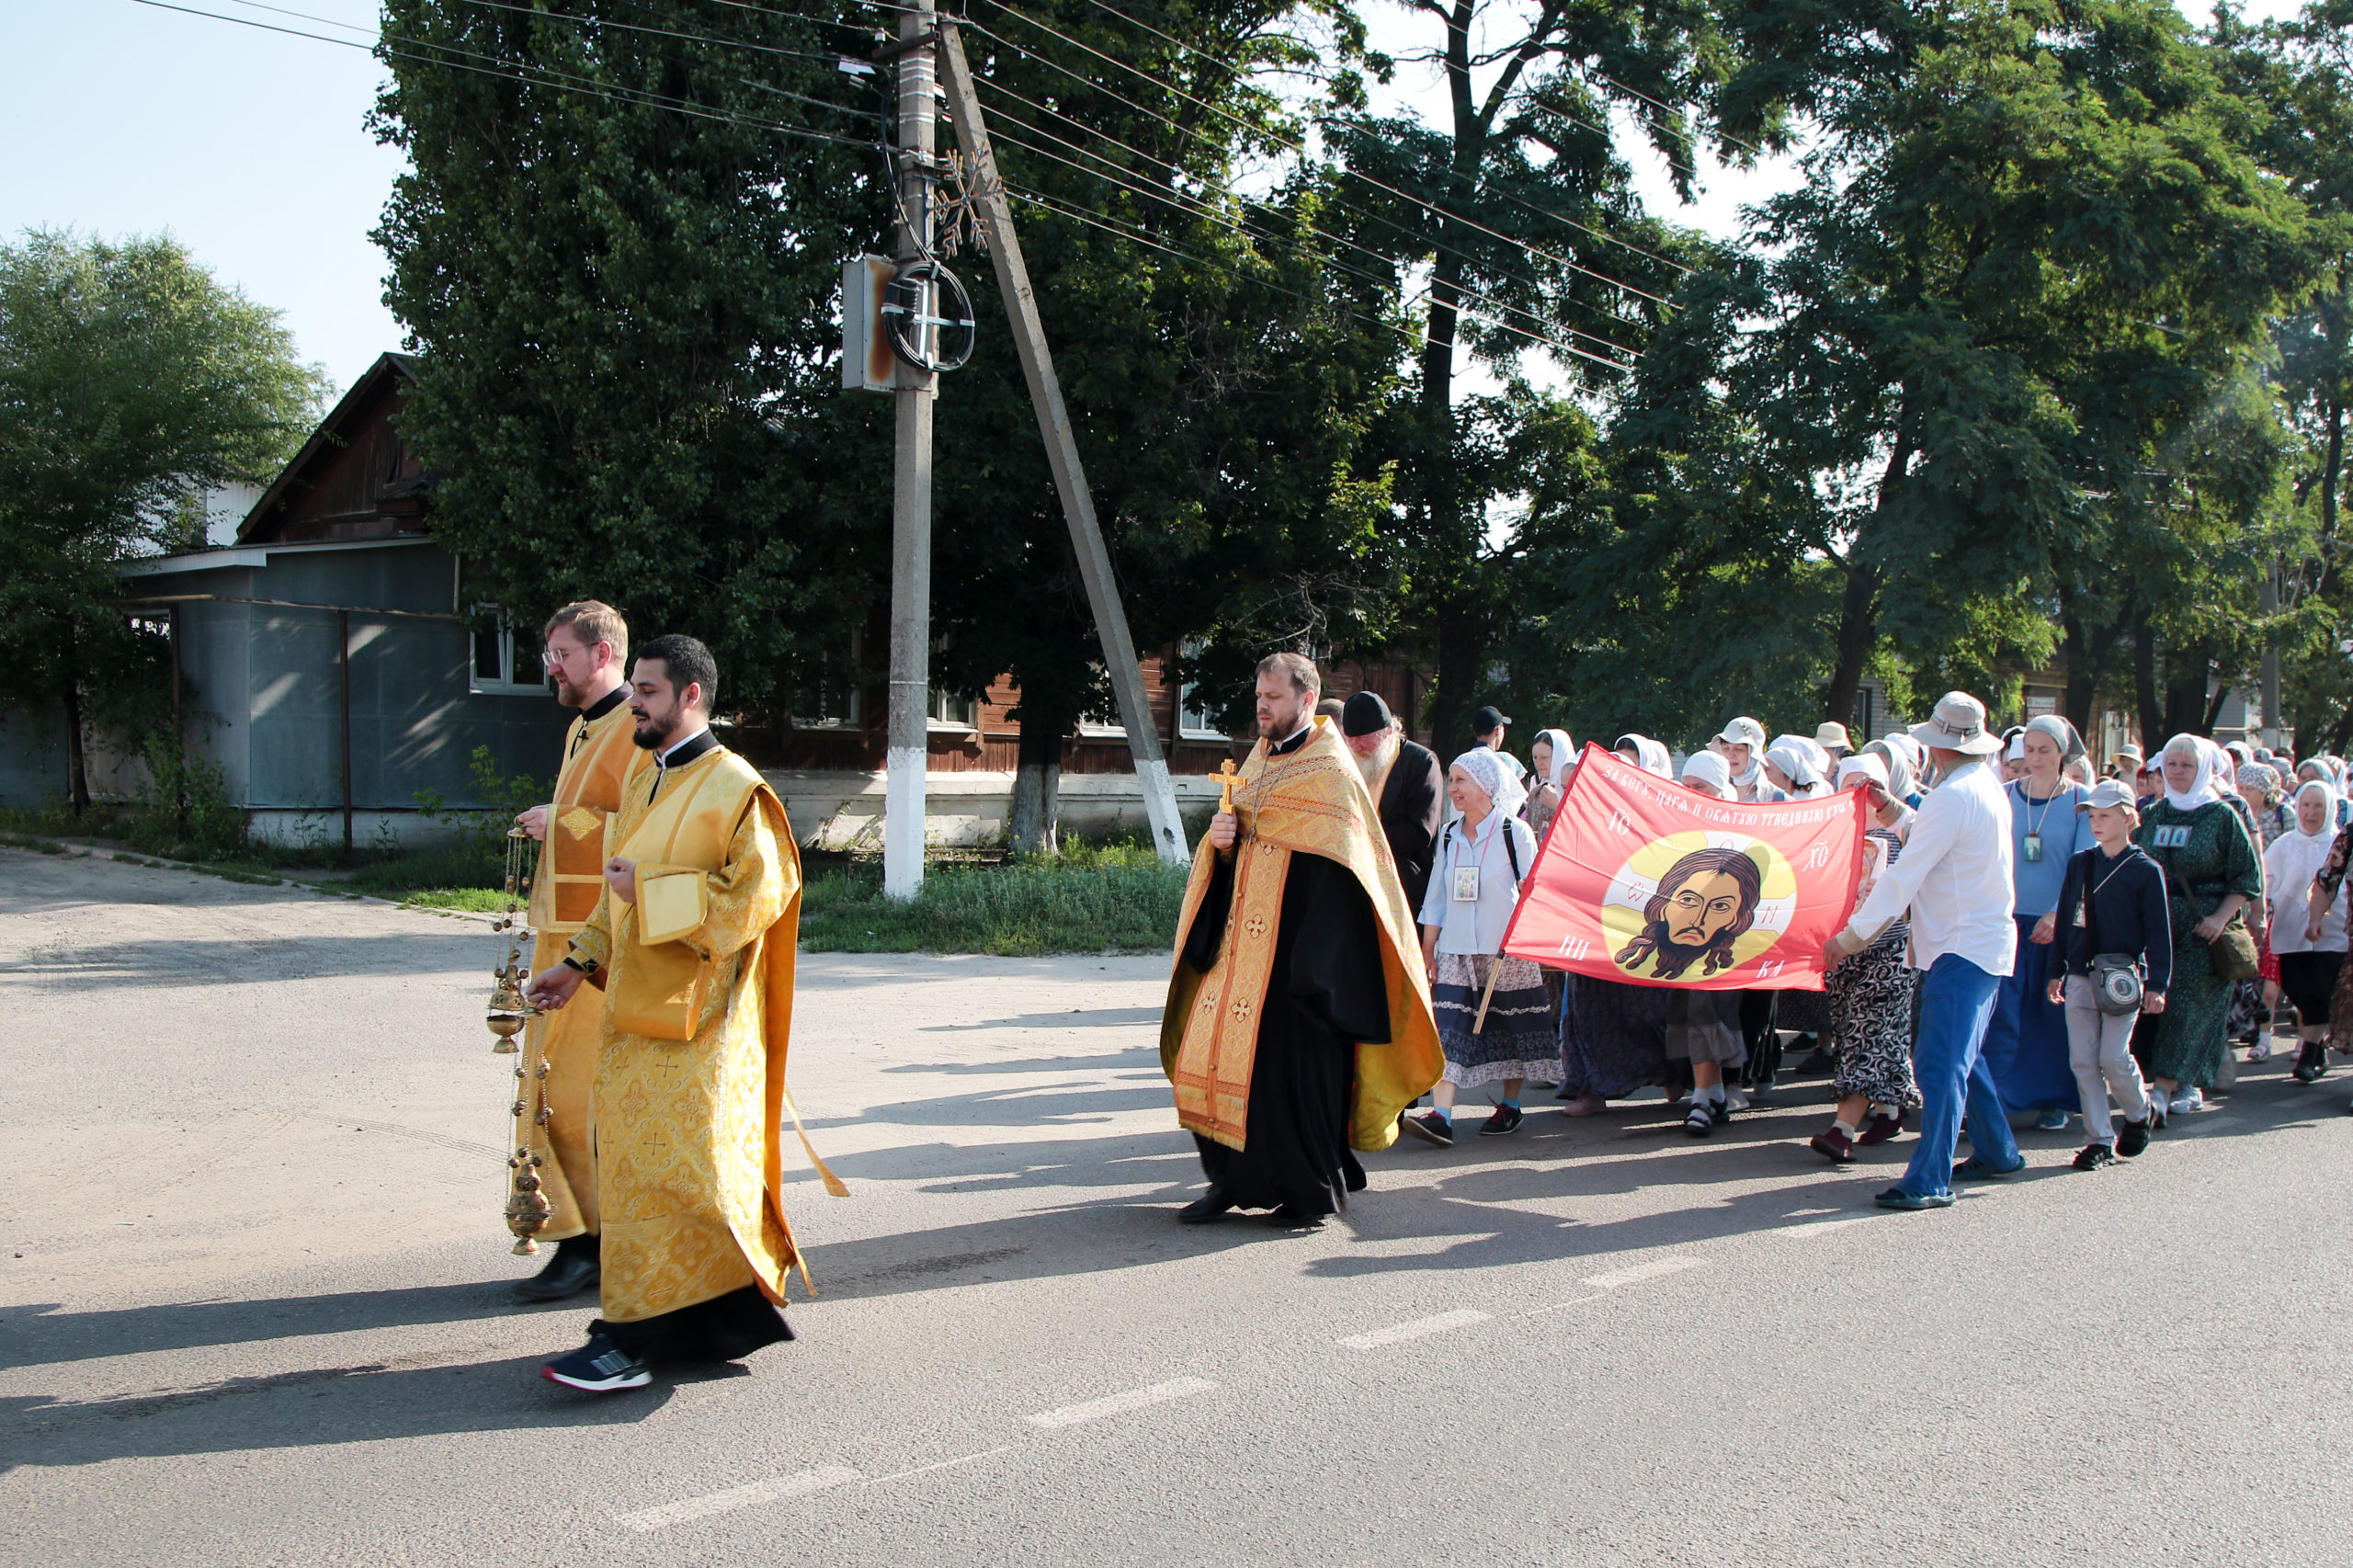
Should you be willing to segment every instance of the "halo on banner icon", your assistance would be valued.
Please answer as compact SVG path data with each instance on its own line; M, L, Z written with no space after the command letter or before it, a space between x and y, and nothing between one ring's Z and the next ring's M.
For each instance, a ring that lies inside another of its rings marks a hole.
M1632 978L1672 983L1698 983L1748 963L1778 944L1796 912L1796 874L1781 853L1763 840L1741 834L1693 831L1655 838L1632 853L1612 877L1600 914L1616 965Z

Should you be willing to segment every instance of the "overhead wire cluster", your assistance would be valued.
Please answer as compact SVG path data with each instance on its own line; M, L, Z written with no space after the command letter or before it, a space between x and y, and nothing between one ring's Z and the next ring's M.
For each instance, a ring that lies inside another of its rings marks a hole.
M897 155L891 143L888 74L852 55L801 50L692 28L694 21L643 0L633 6L648 22L591 17L506 0L458 0L461 4L539 20L831 63L848 74L878 75L882 112L722 73L724 79L761 94L881 127L879 134L857 136L719 108L437 40L413 38L253 0L213 0L352 33L366 40L328 36L167 0L134 0L137 4L585 96L643 105L782 135L842 145L881 147L894 202L899 202ZM1251 239L1275 237L1269 225L1254 226L1236 213L1277 210L1220 179L1153 153L998 82L982 78L982 89L1061 124L1069 137L998 108L989 118L992 139L1131 194ZM1432 238L1358 199L1333 195L1323 210L1394 233L1410 248L1386 252L1297 215L1289 220L1332 249L1314 256L1320 266L1383 291L1401 289L1413 259L1427 253ZM1559 355L1624 372L1640 351L1606 333L1553 323L1523 305L1464 282L1450 303L1459 315ZM1548 246L1505 233L1443 202L1349 169L1345 177L1401 203L1409 213L1515 251L1528 268L1542 263L1608 287L1619 296L1665 306L1665 298ZM1313 303L1310 296L1177 244L1174 238L1007 180L1005 194L1037 209L1234 278ZM1199 97L999 0L986 0L997 13L1304 160L1316 157L1304 143ZM956 24L1137 114L1183 133L1189 129L1131 95L967 17ZM1506 190L1490 194L1518 209L1684 275L1692 267ZM1129 25L1240 79L1246 69L1126 14L1107 0L1087 2ZM837 28L844 20L745 0L712 0L731 9ZM1549 291L1527 272L1482 264L1487 270L1540 298ZM1642 326L1570 294L1565 301L1623 330ZM1168 185L1125 165L1102 149L1114 149L1167 174ZM686 67L708 70L708 62L686 62L648 43L647 55ZM901 13L912 9L888 0L861 0L880 12ZM1669 106L1613 81L1612 85L1666 113ZM1339 249L1366 258L1366 266L1340 258ZM1375 314L1368 318L1402 332L1397 323Z

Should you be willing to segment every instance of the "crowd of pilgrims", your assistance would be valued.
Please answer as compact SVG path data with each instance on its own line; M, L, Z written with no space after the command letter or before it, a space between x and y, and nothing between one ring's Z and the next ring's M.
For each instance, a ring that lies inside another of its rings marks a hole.
M2014 951L1982 1031L1982 1059L2006 1119L2055 1132L2080 1118L2087 1139L2074 1165L2090 1171L2141 1153L2153 1133L2236 1080L2240 1048L2259 1062L2292 1036L2295 1081L2316 1083L2353 1044L2346 879L2353 850L2347 762L2180 733L2152 757L2125 748L2098 773L2081 736L2064 717L2045 714L2007 731L1988 756L2008 804ZM1578 764L1565 730L1540 731L1522 763L1506 746L1506 719L1490 707L1473 716L1477 744L1445 769L1443 825L1422 855L1388 826L1418 917L1446 1063L1444 1078L1403 1130L1427 1143L1452 1144L1457 1098L1472 1091L1493 1106L1477 1131L1505 1137L1522 1126L1524 1091L1549 1089L1568 1117L1599 1114L1615 1099L1682 1091L1687 1132L1705 1138L1777 1085L1789 1047L1808 1053L1795 1073L1831 1075L1836 1109L1809 1147L1837 1165L1902 1134L1923 1104L1915 1078L1924 974L1907 962L1908 919L1899 917L1828 971L1824 991L1701 991L1561 973L1499 952L1506 926ZM1641 733L1618 734L1609 746L1629 764L1722 801L1771 802L1865 791L1868 864L1856 903L1903 857L1917 812L1938 781L1926 747L1902 732L1853 746L1843 725L1775 736L1745 716L1687 756ZM2104 968L2126 960L2138 982L2139 1003L2103 1011L2092 992ZM1998 922L1996 887L1978 889L1981 914Z

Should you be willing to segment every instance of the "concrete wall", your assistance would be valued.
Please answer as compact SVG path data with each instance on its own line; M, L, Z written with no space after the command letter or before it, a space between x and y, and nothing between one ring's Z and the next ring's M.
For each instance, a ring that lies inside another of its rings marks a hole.
M765 770L764 775L784 801L795 835L804 846L827 848L880 847L884 819L885 773ZM1005 839L1016 776L1009 772L935 771L926 775L926 842L938 846L966 846ZM1148 831L1142 792L1134 774L1082 774L1063 773L1058 795L1061 830L1097 838L1122 827ZM1215 777L1178 775L1174 779L1179 810L1188 821L1213 810L1221 790Z

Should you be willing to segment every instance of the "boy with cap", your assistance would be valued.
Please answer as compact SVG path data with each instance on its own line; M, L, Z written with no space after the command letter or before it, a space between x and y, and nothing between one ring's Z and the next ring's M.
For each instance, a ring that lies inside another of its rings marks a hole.
M2163 869L2131 837L2140 820L2131 790L2119 779L2099 782L2075 809L2086 814L2096 846L2070 857L2057 908L2063 969L2049 983L2049 999L2064 1007L2070 1051L2089 1141L2073 1162L2077 1169L2089 1171L2143 1152L2151 1125L2150 1097L2131 1045L2138 1013L2108 1013L2098 1005L2095 956L2128 955L2142 970L2141 1014L2162 1014L2172 965L2172 938ZM2111 1091L2127 1118L2120 1139L2108 1105Z
M1444 805L1443 777L1435 753L1405 738L1383 699L1370 690L1351 694L1342 708L1338 723L1351 756L1370 793L1411 908L1419 911L1426 894Z
M1490 705L1478 708L1471 718L1474 746L1495 752L1508 772L1517 779L1525 779L1527 773L1526 766L1506 749L1506 731L1512 721Z

